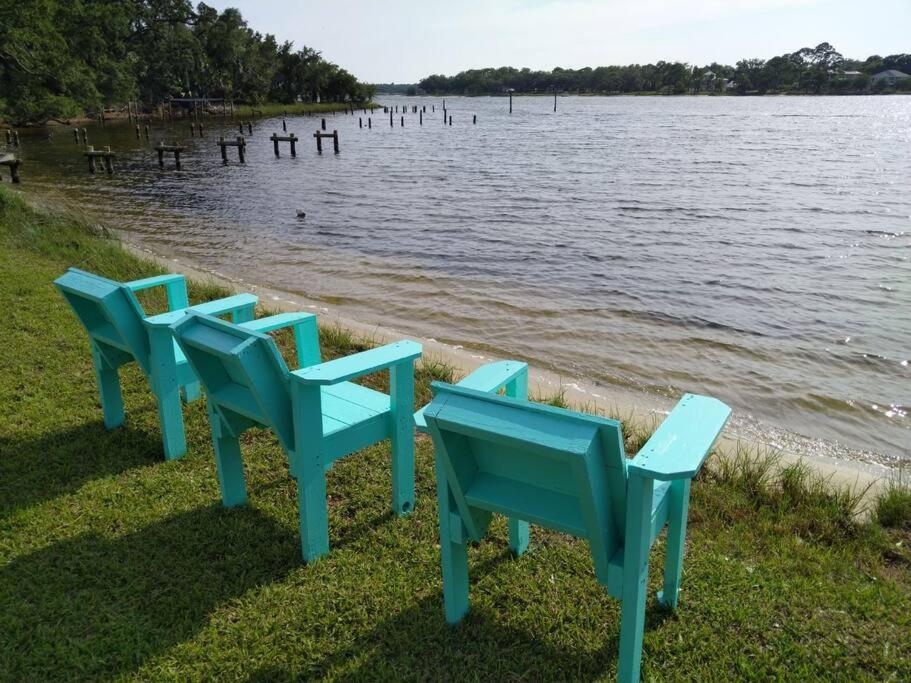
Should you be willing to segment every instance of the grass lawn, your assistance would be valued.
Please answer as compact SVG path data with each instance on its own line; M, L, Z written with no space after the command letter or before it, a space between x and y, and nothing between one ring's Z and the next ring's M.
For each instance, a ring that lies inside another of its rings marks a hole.
M331 554L308 567L301 563L295 486L273 435L248 431L243 446L251 502L246 508L222 509L203 402L185 408L189 454L174 462L163 461L154 402L145 380L134 366L122 373L127 424L111 432L104 431L86 337L51 281L70 265L78 266L122 280L158 272L108 239L65 217L40 215L0 189L0 308L3 312L0 380L0 681L127 678L189 680L220 678L258 681L293 678L364 679L596 679L615 675L621 607L595 581L587 544L533 527L531 550L518 560L508 554L505 521L495 524L495 538L469 550L472 609L464 623L452 629L443 620L432 447L426 436L417 439L417 509L402 520L390 515L389 445L382 444L338 462L328 476ZM896 487L865 522L853 517L853 497L830 489L797 466L776 474L765 457L742 454L738 458L714 459L694 484L680 608L671 614L649 598L643 660L644 679L910 680L911 673L911 513L907 488ZM364 347L341 330L325 329L321 334L324 359ZM430 362L418 371L418 402L426 401L428 380L452 373L444 364ZM652 555L651 588L659 589L664 547L660 539ZM192 284L191 299L215 294L209 286Z

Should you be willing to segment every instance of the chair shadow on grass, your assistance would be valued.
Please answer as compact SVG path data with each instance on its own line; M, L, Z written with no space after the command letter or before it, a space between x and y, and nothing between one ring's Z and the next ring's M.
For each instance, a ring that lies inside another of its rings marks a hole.
M435 593L377 623L349 646L332 653L306 672L291 672L279 666L266 665L252 672L246 680L250 683L264 683L268 681L307 680L328 676L342 680L594 680L615 674L618 660L619 636L619 619L603 623L603 638L593 647L588 643L565 649L540 634L505 624L505 616L500 610L473 606L461 624L453 626L445 623L442 593ZM493 571L502 562L515 560L510 552L506 551L482 563L471 565L470 574L477 579ZM645 630L657 628L673 614L650 599L647 607ZM540 624L541 630L557 630L561 626L556 620L552 625ZM347 664L353 661L359 662L352 670ZM519 609L514 605L503 609Z
M125 425L110 431L106 430L101 420L94 420L77 427L43 434L35 439L18 439L0 435L0 515L7 515L14 510L76 491L88 481L122 473L132 468L161 463L163 458L160 436L157 432L149 433Z
M298 537L253 508L227 510L216 504L170 517L122 537L106 538L93 532L55 543L0 567L0 603L5 643L0 646L0 657L9 680L100 679L135 670L147 659L191 637L206 625L217 608L256 587L279 580L301 564Z

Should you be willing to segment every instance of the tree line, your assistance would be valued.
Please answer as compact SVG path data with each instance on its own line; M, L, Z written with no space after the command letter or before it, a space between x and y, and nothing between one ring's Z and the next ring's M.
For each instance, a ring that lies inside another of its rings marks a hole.
M507 67L466 70L453 76L431 75L419 81L418 90L431 94L491 95L511 91L527 93L551 92L554 88L560 91L607 94L640 93L686 94L734 92L741 94L790 93L821 94L845 94L882 91L888 88L911 91L911 78L891 85L885 81L871 79L873 75L884 70L894 69L911 75L911 54L898 54L885 57L874 55L862 61L844 58L830 43L821 43L814 48L808 47L769 59L743 59L732 66L718 63L700 66L679 62L660 61L655 64L589 67L574 70L558 68L548 71Z
M375 91L307 46L296 50L291 42L278 43L273 35L262 34L249 27L239 11L231 8L221 12L201 2L194 8L189 0L27 0L4 2L0 8L0 117L19 123L36 123L94 112L134 100L150 108L172 97L226 97L239 102L367 102Z

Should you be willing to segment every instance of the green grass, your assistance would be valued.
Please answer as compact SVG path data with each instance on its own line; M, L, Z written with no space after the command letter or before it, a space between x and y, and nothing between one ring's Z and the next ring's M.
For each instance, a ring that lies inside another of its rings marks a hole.
M530 553L516 561L508 554L505 522L496 521L493 538L470 550L472 610L463 625L452 629L443 622L432 447L425 437L417 439L417 509L405 519L390 516L389 447L381 444L337 463L329 475L331 554L309 567L300 560L295 489L276 441L269 432L247 432L243 441L251 503L243 509L222 509L202 402L186 407L188 454L178 461L163 462L153 398L136 368L124 370L125 427L104 431L85 334L50 283L67 266L76 265L122 279L152 274L157 268L128 254L102 232L64 217L38 214L0 189L0 303L4 316L0 372L0 681L81 679L262 680L324 677L330 679L597 679L615 674L620 607L595 581L586 543L533 527ZM745 452L713 459L694 484L680 609L670 614L649 599L642 666L645 679L909 680L911 674L911 531L878 514L861 521L854 496L833 490L802 467L776 469L767 455ZM324 357L334 357L369 345L337 327L321 330ZM432 357L418 368L418 402L427 400L430 379L454 379L451 367ZM658 589L664 543L659 540L652 555L651 588ZM215 287L193 283L191 298L218 294ZM385 377L369 380L382 388Z
M349 109L349 103L326 102L322 103L293 103L289 104L277 103L266 103L259 105L235 105L235 116L245 118L252 118L252 110L256 111L257 115L271 116L313 113L327 113L345 111ZM377 103L372 102L363 105L355 106L355 110L372 109L379 107Z

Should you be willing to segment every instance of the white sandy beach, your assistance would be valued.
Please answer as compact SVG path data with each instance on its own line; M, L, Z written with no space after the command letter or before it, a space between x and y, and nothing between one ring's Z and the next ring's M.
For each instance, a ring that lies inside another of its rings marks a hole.
M172 272L180 272L192 279L211 282L233 291L248 291L258 295L263 306L279 311L311 311L319 316L321 324L335 324L381 344L407 336L421 343L426 357L439 358L454 366L461 376L484 364L500 359L470 348L442 343L434 339L402 333L393 328L363 322L346 317L342 311L291 293L281 291L212 271L182 259L165 257L140 244L123 239L123 245L138 256L154 261ZM718 451L731 454L739 445L779 452L781 466L801 460L837 485L873 491L897 475L897 470L878 463L829 455L831 448L800 437L783 439L781 434L771 434L762 439L762 430L754 427L735 413L734 418L720 438ZM568 404L630 419L658 423L673 406L673 401L661 397L613 388L597 387L575 379L568 379L556 373L529 366L529 392L531 396L549 396L561 390ZM789 443L798 444L799 450L789 447Z

